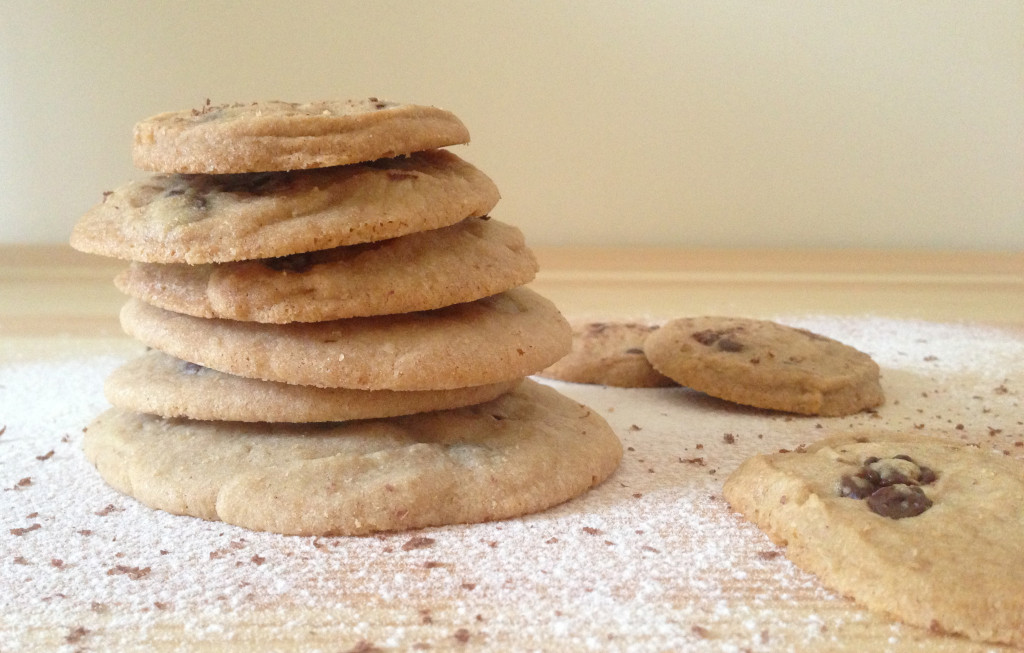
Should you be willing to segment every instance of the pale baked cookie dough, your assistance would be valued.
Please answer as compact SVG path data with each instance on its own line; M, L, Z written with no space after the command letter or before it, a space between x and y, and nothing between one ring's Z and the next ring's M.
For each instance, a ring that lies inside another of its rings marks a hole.
M88 426L83 444L86 457L112 487L154 508L259 530L298 535L360 535L375 532L504 519L538 511L568 500L603 482L616 468L621 457L621 443L601 416L551 389L527 380L512 392L490 402L466 408L386 419L321 425L253 424L162 419L111 408Z
M122 308L121 323L127 334L150 346L187 361L235 375L294 384L372 390L441 390L498 383L534 374L563 356L571 348L571 329L553 303L524 286L487 298L431 311L313 323L267 324L191 317L157 308L133 299Z
M172 357L154 350L127 362L107 377L104 388L107 398L114 407L171 418L184 417L194 419L251 422L284 422L303 423L391 417L466 406L489 401L513 389L520 383L519 379L487 385L445 390L410 391L369 391L338 388L321 388L258 380L226 374Z
M925 437L880 433L827 439L802 451L758 456L743 463L727 480L723 493L733 508L763 529L775 543L786 547L786 555L802 568L818 575L825 584L873 609L885 611L910 624L987 641L1024 645L1024 464L1008 456L971 446Z
M205 265L133 263L114 280L120 291L156 306L188 315L270 323L308 322L428 310L487 297L531 282L539 266L518 228L491 219L470 218L455 225L368 244L305 253L277 259Z
M134 128L133 161L141 169L159 172L216 174L295 170L351 164L469 142L469 131L452 112L434 107L398 103L369 98L360 100L295 103L277 101L212 105L208 104L199 109L163 113L139 122Z
M750 406L809 415L836 416L852 414L881 405L884 400L878 365L866 354L835 340L804 330L769 321L726 317L697 317L672 320L648 337L644 346L645 353L655 369L681 384L715 397Z
M540 376L564 381L632 388L661 387L673 386L677 383L656 371L644 355L643 345L648 335L658 329L657 325L636 322L614 321L573 321L573 343L571 352L554 364L541 372Z
M80 251L133 261L197 264L278 257L310 251L381 240L454 224L464 219L486 215L501 198L494 182L471 164L446 151L438 150L373 163L289 173L266 173L224 176L196 175L159 175L131 182L105 195L103 200L79 219L71 232L71 245Z

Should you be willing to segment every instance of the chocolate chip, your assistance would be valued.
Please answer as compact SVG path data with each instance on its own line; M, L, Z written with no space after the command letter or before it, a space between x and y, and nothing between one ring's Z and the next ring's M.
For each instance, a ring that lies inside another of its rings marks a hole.
M915 485L896 484L878 489L867 498L867 505L871 511L881 516L893 519L901 519L920 515L932 506L933 502L927 497L922 489Z
M744 345L728 337L724 337L717 341L717 348L722 351L731 352L738 352L744 350Z
M937 476L933 470L927 467L921 466L920 469L920 475L918 481L919 485L927 485L933 483L937 478Z
M877 487L871 480L860 474L854 474L852 475L844 475L840 481L840 496L855 499L864 499L868 497L876 491Z
M720 332L712 330L702 330L704 331L694 332L691 337L702 345L709 346L713 345L721 336Z
M890 458L882 459L866 464L867 468L877 473L879 477L879 485L884 486L899 484L919 485L922 471L920 467L907 456L901 455Z

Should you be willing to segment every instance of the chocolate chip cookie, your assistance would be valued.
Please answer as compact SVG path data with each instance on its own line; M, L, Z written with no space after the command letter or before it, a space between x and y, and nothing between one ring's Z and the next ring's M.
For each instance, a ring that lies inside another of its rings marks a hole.
M887 612L910 624L987 641L1024 645L1024 464L1004 454L928 437L880 433L836 437L818 442L805 451L764 455L745 461L726 481L723 493L733 508L764 530L798 566L818 575L824 584L876 610Z
M623 450L613 431L597 413L542 385L526 380L515 390L492 401L470 407L387 419L308 425L168 420L112 408L88 426L84 440L84 453L111 486L154 508L276 533L303 535L355 535L440 525L503 519L541 510L575 497L600 483L615 470Z
M104 386L106 397L114 407L169 418L186 417L191 419L247 422L286 422L299 423L381 418L462 407L492 400L516 387L521 379L448 390L398 391L369 391L340 388L323 388L266 381L226 374L172 357L155 350L124 363L108 377Z
M519 229L492 219L470 218L454 225L378 242L303 253L274 259L204 265L133 263L114 280L120 291L158 307L193 316L273 323L308 322L429 310L497 294L532 281L538 266Z
M613 321L578 321L573 324L573 344L570 353L553 365L541 372L540 376L564 381L632 388L660 387L673 386L676 382L657 372L645 357L643 347L647 336L657 330L658 326L637 322Z
M272 324L192 317L160 309L131 299L121 311L121 325L128 334L146 344L178 358L238 376L294 384L372 390L440 390L497 383L535 374L563 356L571 348L571 329L556 307L548 300L523 286L488 298L430 311L309 323Z
M834 416L851 414L880 405L884 399L878 366L868 355L838 341L801 329L763 320L723 317L698 317L672 320L647 337L644 347L645 354L656 370L681 384L718 398L755 407L811 415Z
M397 103L373 98L363 100L325 101L302 103L276 101L211 105L209 101L199 109L163 113L139 122L134 128L133 159L137 168L157 172L221 174L295 170L352 164L469 142L469 131L453 113L436 107Z
M379 162L308 171L229 175L157 175L127 184L108 194L76 223L71 234L71 245L79 251L135 261L198 264L278 257L310 251L381 240L454 224L468 217L485 216L499 201L499 190L485 174L448 151L436 150Z

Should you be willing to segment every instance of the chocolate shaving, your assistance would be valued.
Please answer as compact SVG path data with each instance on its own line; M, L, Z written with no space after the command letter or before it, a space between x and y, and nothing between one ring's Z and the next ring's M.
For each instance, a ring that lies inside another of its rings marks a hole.
M407 551L431 547L435 544L436 540L432 538L421 536L415 536L404 543L401 547L403 551Z
M80 642L90 631L82 626L74 627L65 638L65 642L69 644L74 644Z
M116 565L115 567L108 569L106 573L108 576L117 575L126 575L133 580L139 580L149 575L151 571L150 567L141 568L137 567L132 567L124 565Z

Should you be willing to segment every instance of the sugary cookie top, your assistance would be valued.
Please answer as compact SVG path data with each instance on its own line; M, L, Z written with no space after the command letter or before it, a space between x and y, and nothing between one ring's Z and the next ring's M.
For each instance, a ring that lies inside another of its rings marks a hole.
M219 174L291 170L350 164L469 142L469 131L453 113L436 107L390 102L371 97L364 99L300 103L279 101L213 104L208 100L201 108L162 113L139 122L134 129L133 159L137 167L158 172Z

